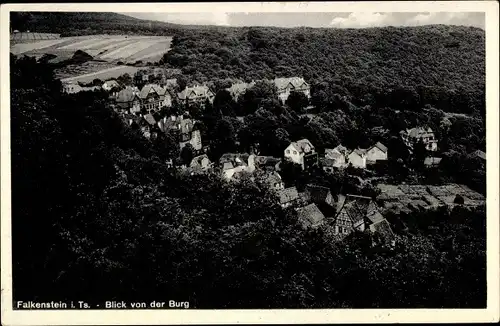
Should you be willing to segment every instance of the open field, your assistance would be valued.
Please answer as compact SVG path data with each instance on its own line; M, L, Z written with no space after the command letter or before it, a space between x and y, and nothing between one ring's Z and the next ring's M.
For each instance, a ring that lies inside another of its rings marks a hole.
M17 32L10 34L10 38L11 42L30 42L38 40L48 40L59 39L60 35L59 34L49 33Z
M95 59L101 59L110 62L115 62L122 61L126 63L146 58L150 61L158 61L162 56L166 52L170 49L171 37L145 36L105 35L92 35L88 36L71 37L48 40L38 40L28 43L11 44L11 52L16 55L23 54L30 55L47 53L56 55L69 56L79 49L93 55Z
M132 76L134 75L136 71L140 69L139 67L125 66L113 66L103 69L104 65L96 65L92 61L93 67L85 67L85 63L83 66L81 70L77 72L77 76L71 77L63 77L66 76L62 73L58 73L58 77L61 78L62 83L75 83L79 82L86 83L92 82L96 78L104 81L109 79L116 78L126 73ZM91 73L79 74L83 71L88 71L91 70L97 70ZM90 64L90 62L86 63L86 64ZM68 74L65 75L68 76Z
M94 59L106 62L89 62L79 65L71 65L57 70L56 75L66 81L77 81L88 82L96 78L105 79L119 76L125 73L133 74L138 68L127 66L115 66L117 62L134 63L139 60L147 62L158 62L165 53L169 51L172 37L150 36L102 35L90 35L88 36L67 37L55 39L34 39L30 42L19 43L11 42L10 52L16 55L27 55L39 58L44 54L52 54L58 56L50 61L57 62L71 58L77 50L81 50L91 55Z

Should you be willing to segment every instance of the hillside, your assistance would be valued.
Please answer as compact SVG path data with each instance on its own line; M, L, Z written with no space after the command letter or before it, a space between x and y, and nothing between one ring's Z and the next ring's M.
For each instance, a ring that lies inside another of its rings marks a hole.
M409 220L410 230L398 233L398 245L390 251L372 249L370 235L356 232L342 241L333 241L332 227L328 225L315 230L303 230L294 209L281 209L266 184L246 179L236 183L223 181L217 172L199 175L169 169L165 163L171 149L178 144L166 134L150 141L142 137L139 130L127 127L109 106L104 92L66 94L60 93L61 83L54 78L52 68L27 57L17 59L11 56L12 237L13 301L86 301L93 307L107 300L141 301L148 302L165 300L165 293L171 298L188 302L192 309L366 308L484 308L486 304L486 233L484 209L459 208L418 213ZM290 115L285 112L281 115L262 110L247 121L249 135L264 134L264 129L278 131L286 141L287 132L276 123ZM351 114L353 120L340 112L322 115L322 120L354 140L358 134L351 126L359 125L365 111ZM320 174L314 178L348 191L351 181L341 173L327 176ZM224 119L213 130L218 143L227 148L233 137L227 135L230 120ZM450 133L469 135L479 127L465 122L450 125ZM373 113L394 121L406 119L382 110ZM318 122L304 127L307 133L323 129ZM367 116L365 121L376 121L375 116Z
M11 20L12 28L22 31L30 30L30 31L54 33L61 33L61 36L70 36L94 34L108 34L139 33L145 35L161 35L178 29L180 25L166 23L162 22L143 20L120 14L108 12L41 12L15 13L11 13Z
M404 97L418 97L419 102L435 105L444 110L462 112L465 108L454 110L449 98L459 94L467 97L465 107L475 106L480 111L484 101L485 73L485 34L483 30L470 27L436 25L419 27L352 29L322 29L304 28L284 29L259 27L218 30L185 30L173 40L171 51L164 56L164 61L173 66L182 68L184 73L199 81L230 78L256 79L301 75L313 84L325 81L345 88L344 95L351 95L359 101L371 95L375 97L383 95L392 89L402 88Z

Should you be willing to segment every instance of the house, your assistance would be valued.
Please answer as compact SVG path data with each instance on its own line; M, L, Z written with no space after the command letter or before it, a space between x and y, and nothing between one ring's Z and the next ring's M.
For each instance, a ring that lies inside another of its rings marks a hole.
M255 82L252 81L251 83L247 83L241 82L232 84L231 87L225 89L230 93L230 94L234 101L238 101L238 100L246 91L248 89L254 86Z
M414 146L418 141L422 141L428 151L437 151L437 140L435 137L434 133L431 128L415 127L417 128L407 129L400 132L403 141L405 142L406 146L412 150Z
M329 188L322 186L311 184L307 184L305 190L305 192L310 200L315 203L317 204L324 203L329 205L333 207L335 203L334 204L334 199Z
M107 80L109 81L105 81L102 85L102 89L106 91L110 91L112 90L120 87L119 83L115 80Z
M278 193L279 201L280 205L284 208L288 207L292 205L299 199L299 195L297 190L296 187L290 187L280 190Z
M181 150L188 143L192 145L194 150L197 151L201 150L202 146L201 134L199 130L194 130L194 124L193 120L189 119L182 119L178 127L178 130L180 134L180 141L179 145Z
M476 150L476 151L472 153L472 156L478 157L484 161L486 161L486 154L485 152L480 150Z
M194 104L195 103L199 103L203 104L208 99L212 104L215 95L207 86L203 85L197 85L193 87L187 87L181 92L177 96L180 102L186 105Z
M376 234L375 239L379 241L383 241L383 244L388 244L392 246L395 244L395 237L389 224L380 212L376 204L370 197L351 195L344 196L340 195L337 204L337 213L334 219L332 226L334 226L334 233L343 236L345 236L355 231L359 231L363 232L367 231L373 234Z
M83 91L83 87L77 84L67 83L68 84L63 84L63 92L68 94L72 94L77 93Z
M139 97L139 92L137 88L127 87L116 94L115 100L118 107L123 110L133 114L141 111L141 100Z
M349 164L356 168L366 168L367 159L366 150L362 149L356 149L351 152L347 157Z
M335 201L333 196L329 188L317 185L312 184L308 184L305 189L304 196L305 201L314 203L321 211L325 216L333 217L336 213L335 208Z
M206 154L202 154L193 158L190 164L190 167L196 169L202 170L206 170L210 168L212 164L211 163L211 162Z
M303 207L297 209L298 221L302 224L303 228L316 228L324 223L325 217L318 207L313 203Z
M162 107L171 106L172 100L171 96L166 89L156 84L145 84L138 95L141 100L141 108L146 111L149 112L159 111Z
M374 163L381 160L387 160L388 158L388 150L386 146L379 142L376 143L376 144L367 149L366 153L366 157L367 163Z
M346 166L346 157L348 154L348 149L340 145L332 149L325 149L325 157L323 161L323 169L327 172L331 172L335 168L342 168Z
M439 166L440 162L441 162L442 158L428 156L428 157L425 158L424 163L424 164L426 168L430 168Z
M292 77L290 78L277 78L273 81L277 89L278 99L284 104L292 92L301 92L309 98L310 96L310 87L308 83L306 83L304 79L300 77Z
M284 155L285 159L297 164L301 165L303 170L305 167L305 155L315 154L315 150L314 146L307 139L303 139L292 143L284 150Z
M279 164L281 163L281 159L270 156L256 156L255 158L255 162L256 168L258 168L269 171L279 171Z
M222 168L223 175L226 180L230 180L236 175L241 172L247 172L252 173L255 168L255 155L226 153L227 154L223 154L219 160L219 164Z
M265 176L265 181L269 186L270 190L280 191L286 188L283 181L279 173L273 171L268 173Z
M322 168L325 172L332 173L336 167L335 168L335 163L336 163L334 159L326 158L321 158L320 160L320 164Z

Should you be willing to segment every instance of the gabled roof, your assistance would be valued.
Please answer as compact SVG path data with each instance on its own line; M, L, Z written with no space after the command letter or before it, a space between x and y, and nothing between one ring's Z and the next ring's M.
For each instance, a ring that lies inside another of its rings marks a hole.
M433 165L437 165L441 162L442 158L434 157L426 157L424 161L424 165L430 166Z
M296 188L297 187L290 187L279 191L278 196L279 194L280 204L285 204L298 199L298 192Z
M386 146L379 142L376 143L376 144L369 148L371 149L375 147L376 147L382 151L382 152L387 153L388 148Z
M352 195L348 195L346 196L339 196L339 201L337 207L337 215L344 211L348 216L351 220L354 225L360 224L360 223L365 221L366 218L370 218L370 216L374 216L371 218L378 219L376 212L373 212L378 209L373 201L370 197Z
M231 169L240 166L247 166L248 158L249 158L249 154L225 153L227 154L223 154L219 160L219 164L223 166L223 170Z
M341 144L339 145L332 150L335 151L341 154L346 155L348 154L348 149L342 145Z
M384 218L384 219L370 225L369 227L370 231L371 231L380 235L385 241L385 242L389 242L395 238L395 236L392 230L388 221Z
M324 167L333 167L335 165L336 161L334 159L328 158L320 158L320 164Z
M182 100L192 97L206 97L210 95L213 95L213 93L207 86L203 85L202 86L188 87L185 88L182 92L178 93L178 98Z
M270 156L255 156L255 164L256 164L260 166L274 166L282 160L279 158L274 157Z
M405 130L407 131L406 132L410 137L415 138L419 138L425 135L429 134L433 134L433 132L431 128L417 127L414 128Z
M294 88L299 88L304 84L308 85L302 77L291 77L289 78L276 78L274 79L274 83L278 89L282 89L286 88L289 84L292 84Z
M313 203L306 206L298 209L297 212L299 219L303 224L304 226L308 227L315 226L319 225L323 221L325 217L318 207Z
M155 125L156 123L156 121L152 114L146 114L145 116L144 114L144 119L151 125Z
M354 153L360 156L362 156L366 155L366 149L356 149L352 151L351 154Z
M209 160L207 155L206 154L202 154L202 155L197 156L193 158L190 164L191 167L197 166L201 166L202 161L205 159Z
M274 185L277 183L281 183L282 181L282 179L278 172L271 172L266 175L266 182L272 185Z
M486 153L480 150L477 150L472 154L484 160L486 160Z
M334 160L338 160L340 158L345 155L341 152L335 149L325 149L325 155L326 157Z
M254 86L255 84L255 82L248 83L240 82L239 83L235 83L231 85L231 87L225 89L232 95L239 95L245 92L246 92L246 90Z
M291 145L297 149L300 153L303 153L306 146L309 146L309 148L314 149L314 147L310 141L306 139L302 139L295 142L292 142Z
M309 184L307 185L306 186L306 192L311 200L316 204L321 203L326 203L330 205L334 204L331 202L327 202L328 197L329 193L331 195L330 189L326 187L321 186L317 185Z
M139 94L139 97L142 99L146 98L150 93L152 89L156 94L160 95L164 95L166 90L159 86L160 85L152 84L146 84L141 90Z

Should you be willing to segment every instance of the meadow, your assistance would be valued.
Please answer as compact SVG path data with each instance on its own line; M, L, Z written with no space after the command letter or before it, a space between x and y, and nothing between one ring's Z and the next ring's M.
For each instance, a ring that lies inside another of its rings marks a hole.
M50 62L58 62L70 59L77 50L81 50L92 56L96 62L69 66L57 69L55 73L66 81L85 81L91 78L114 78L119 73L132 73L136 71L135 67L115 66L120 62L124 64L133 64L139 61L155 63L159 61L165 53L170 50L172 37L159 36L103 35L90 35L86 36L62 37L62 38L19 43L11 42L10 53L17 55L26 55L38 58L46 54L56 55Z

